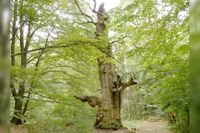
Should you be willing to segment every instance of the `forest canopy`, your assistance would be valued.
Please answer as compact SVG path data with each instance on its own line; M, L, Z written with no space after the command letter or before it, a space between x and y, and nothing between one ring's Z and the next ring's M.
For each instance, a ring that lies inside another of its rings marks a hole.
M10 49L11 53L10 58L10 74L11 102L10 111L11 115L10 122L14 125L27 125L29 132L37 133L42 132L46 133L53 132L59 133L63 132L72 133L87 133L92 132L93 125L98 129L120 129L125 126L127 121L132 121L131 125L134 125L134 120L145 120L151 117L164 120L169 122L170 129L178 133L189 133L190 118L189 107L190 98L189 93L190 70L189 65L189 1L185 0L132 0L120 1L119 5L110 9L105 9L106 3L102 4L97 0L19 0L13 0L10 7L11 15Z

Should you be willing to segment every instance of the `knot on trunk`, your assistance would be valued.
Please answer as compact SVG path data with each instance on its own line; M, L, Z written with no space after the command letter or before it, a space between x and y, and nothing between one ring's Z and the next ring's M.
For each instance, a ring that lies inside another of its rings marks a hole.
M94 96L74 96L75 98L82 101L83 102L88 102L88 104L92 107L96 107L94 106L100 105L100 99L98 97Z

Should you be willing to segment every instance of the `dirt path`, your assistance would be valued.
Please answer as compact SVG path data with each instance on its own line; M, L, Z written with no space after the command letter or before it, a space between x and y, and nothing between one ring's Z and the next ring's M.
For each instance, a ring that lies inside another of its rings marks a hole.
M140 126L139 129L139 131L137 132L142 133L173 133L169 131L167 123L162 121L158 122L155 122L143 121Z
M137 129L137 133L173 133L169 131L169 128L167 122L163 121L154 121L156 122L152 121L126 121L125 123L124 121L124 126L130 128L128 129L135 128Z
M126 121L125 123L124 121L124 126L130 128L128 129L132 131L131 133L173 133L169 131L169 128L167 122L163 121ZM130 133L127 130L123 130L111 131L99 130L95 130L97 131L92 133ZM132 130L136 129L136 132Z

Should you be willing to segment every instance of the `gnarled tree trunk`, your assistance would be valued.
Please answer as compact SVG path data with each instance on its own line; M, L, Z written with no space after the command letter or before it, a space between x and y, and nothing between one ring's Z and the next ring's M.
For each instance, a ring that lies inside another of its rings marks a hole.
M126 83L122 83L119 76L117 74L115 70L115 65L108 60L113 59L112 54L112 47L110 43L109 45L108 35L108 31L107 27L108 21L104 7L104 4L102 3L99 8L99 10L94 12L97 14L96 31L96 39L102 40L102 49L105 55L106 56L100 57L98 58L98 62L99 78L101 85L101 97L99 98L92 96L76 96L76 98L84 102L88 102L92 107L98 106L98 110L96 116L96 121L94 126L99 129L119 129L123 127L121 120L120 112L121 108L121 95L125 89L125 88L138 83L134 82L132 78Z

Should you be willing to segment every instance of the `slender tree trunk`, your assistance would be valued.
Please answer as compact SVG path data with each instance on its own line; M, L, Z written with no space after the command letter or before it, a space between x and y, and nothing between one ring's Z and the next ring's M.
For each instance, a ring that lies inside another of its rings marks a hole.
M16 124L14 125L18 125L23 124L23 120L24 118L23 113L22 109L23 111L23 104L25 89L25 80L24 80L20 82L19 85L18 94L17 92L14 98L15 102L14 109L14 115L11 121L11 123ZM20 35L20 40L19 38L20 44L20 49L21 53L23 53L25 54L21 54L21 67L22 69L26 68L26 66L27 54L23 52L25 52L26 48L25 50L24 37L24 20L23 16L22 9L21 9L20 14L20 19L19 21L20 25L19 29ZM23 2L25 1L21 0L20 1L20 8L22 8L23 8ZM14 45L11 47L11 51L12 49L14 52L14 48L13 50L12 48ZM11 58L14 59L14 57ZM11 62L14 63L14 62L15 61ZM29 30L28 33L29 35ZM14 83L13 86L14 88Z
M24 105L23 112L22 112L24 116L26 112L27 111L29 102L30 102L30 98L32 93L33 88L34 90L34 84L32 80L28 94L27 99ZM45 53L45 49L41 50L41 51L37 59L37 61L35 65L35 72L39 71L38 70L39 64L44 53ZM30 43L31 37L33 36L34 32L31 34L30 30L31 31L30 25L31 26L30 24L32 23L29 23L29 28L27 36L28 39L26 43L26 49L25 47L26 51L28 51L28 47ZM47 36L45 43L45 47L47 47L49 42L49 38L51 33L50 32Z
M14 79L14 75L11 75L11 88L14 99L15 100L14 115L11 121L11 123L16 124L21 124L22 122L23 121L19 118L21 117L20 113L20 109L22 105L20 104L22 103L20 97L19 97L15 87ZM11 47L11 54L15 54L15 44L17 29L16 27L17 15L18 1L16 0L17 1L12 1L14 2L13 5L14 3L13 12L12 32ZM15 66L15 56L12 56L11 59L11 66Z
M12 31L11 44L11 48L10 52L11 50L11 55L15 54L15 45L16 39L17 29L16 25L17 19L17 15L18 1L16 0L17 1L13 1L12 6L13 4L13 11L11 17L12 15ZM11 89L13 97L16 97L17 95L16 88L15 90L14 76L15 75L11 74L10 79ZM15 65L16 60L15 62L15 56L11 56L11 67L14 67Z
M17 16L17 11L18 1L17 0L12 4L14 4L13 8L13 12L12 17L13 15L12 24L12 31L11 46L11 54L15 54L15 48L16 36L17 30L16 26ZM11 59L11 66L15 66L15 56L12 56Z

